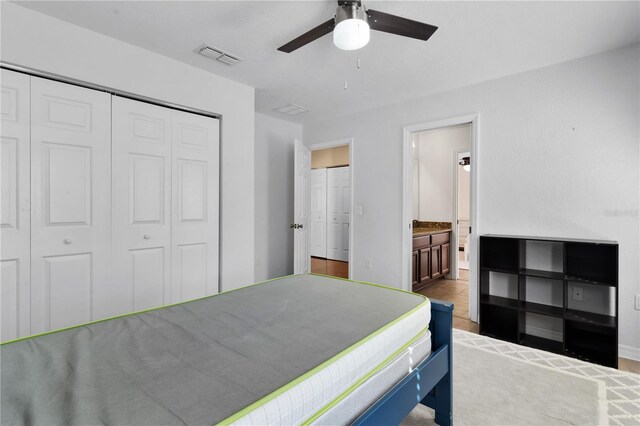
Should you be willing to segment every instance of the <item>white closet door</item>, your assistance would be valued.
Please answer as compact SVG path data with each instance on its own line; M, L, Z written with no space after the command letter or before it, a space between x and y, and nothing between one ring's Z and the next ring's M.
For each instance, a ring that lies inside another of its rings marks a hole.
M31 168L32 208L31 227L32 233L31 256L31 333L37 333L81 323L102 317L107 311L100 301L108 299L110 283L107 266L110 249L110 129L111 123L109 94L43 79L31 77Z
M30 333L29 303L30 299L30 210L29 201L30 193L30 113L29 76L11 71L1 70L1 118L0 183L1 189L0 222L1 251L0 304L1 319L0 341L12 340Z
M349 167L329 168L327 174L327 222L328 226L327 239L327 258L335 260L348 261L349 255L349 235L351 198L350 177L350 171Z
M113 177L112 200L113 239L112 254L113 275L109 300L110 315L158 307L170 302L171 202L171 110L156 106L123 98L113 97L112 104L112 173Z
M172 171L172 260L171 301L178 302L218 293L219 171L219 123L217 119L172 110L172 142L173 148ZM238 197L244 196L239 193Z
M326 237L327 231L327 168L315 169L311 170L311 216L310 255L316 257L327 258L327 253Z

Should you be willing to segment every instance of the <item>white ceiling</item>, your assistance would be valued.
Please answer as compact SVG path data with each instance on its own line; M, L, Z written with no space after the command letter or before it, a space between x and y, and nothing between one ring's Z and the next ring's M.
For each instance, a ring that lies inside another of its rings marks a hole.
M346 53L334 47L330 34L290 54L277 51L278 47L333 16L336 1L139 1L82 1L40 2L32 1L21 5L252 86L256 88L256 111L302 123L313 122L452 89L601 52L640 41L640 2L442 2L420 1L366 1L367 7L436 25L440 28L429 41L425 42L373 31L369 44L359 51ZM245 61L232 68L194 53L204 42L242 57ZM290 102L300 104L312 111L292 118L272 110ZM355 66L358 56L362 65L358 71ZM345 79L349 88L344 91Z

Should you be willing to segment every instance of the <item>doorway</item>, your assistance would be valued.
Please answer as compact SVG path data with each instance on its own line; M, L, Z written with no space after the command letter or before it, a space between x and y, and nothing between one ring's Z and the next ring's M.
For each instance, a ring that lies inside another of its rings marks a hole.
M474 328L478 319L477 262L477 231L474 226L477 215L477 165L474 160L477 155L477 115L471 115L404 127L404 172L403 215L405 223L403 234L403 286L407 291L417 287L416 291L436 299L448 300L454 303L454 322L465 322L467 328ZM426 264L431 272L426 274L421 270ZM428 246L416 248L416 242ZM422 255L429 256L428 261L423 261ZM419 279L415 278L417 268Z
M456 149L454 159L454 168L456 176L454 180L455 190L455 201L458 205L454 206L455 218L454 225L457 229L456 231L458 247L457 251L458 259L457 275L454 276L455 279L463 280L468 282L469 270L470 228L470 200L471 202L470 187L471 155L470 150L461 151Z
M312 147L311 153L310 214L310 223L309 250L311 258L311 272L326 275L342 278L349 278L350 233L351 221L351 180L350 143L345 145Z

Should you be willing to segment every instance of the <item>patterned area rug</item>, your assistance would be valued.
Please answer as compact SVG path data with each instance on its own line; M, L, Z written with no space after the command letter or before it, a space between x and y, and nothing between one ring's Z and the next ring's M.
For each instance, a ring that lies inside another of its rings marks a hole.
M583 424L640 425L640 375L599 366L571 358L454 329L454 424L463 425ZM403 425L433 424L433 411L420 405L404 420Z

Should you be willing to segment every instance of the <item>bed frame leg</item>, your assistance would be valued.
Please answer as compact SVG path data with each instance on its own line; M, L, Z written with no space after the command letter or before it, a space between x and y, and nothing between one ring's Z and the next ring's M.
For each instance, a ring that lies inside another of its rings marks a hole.
M441 426L451 426L453 421L452 414L452 390L451 373L447 373L435 387L435 422Z
M438 349L444 345L448 345L448 371L434 388L432 392L423 399L422 403L429 406L435 410L435 422L441 426L450 426L453 422L453 394L452 371L453 357L452 322L453 304L432 300L432 322L429 327L432 332L432 347Z

